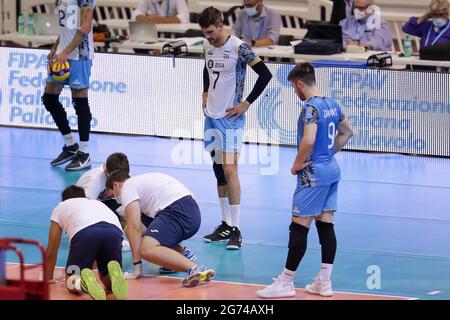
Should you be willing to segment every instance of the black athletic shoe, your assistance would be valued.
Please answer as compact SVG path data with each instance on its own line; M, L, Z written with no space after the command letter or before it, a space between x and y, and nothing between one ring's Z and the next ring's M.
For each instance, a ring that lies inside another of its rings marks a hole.
M231 229L231 227L225 222L223 220L221 225L217 226L213 233L210 234L203 237L204 240L208 242L219 242L226 241L230 239Z
M74 145L68 147L64 145L64 146L61 153L59 154L57 158L52 161L51 164L52 166L56 166L67 162L75 158L77 154L79 146L76 142Z
M91 163L90 158L88 153L84 153L80 151L79 150L76 156L69 165L67 165L65 169L68 171L73 171L85 169L91 167Z
M227 245L227 249L232 250L238 250L241 248L242 244L242 239L240 230L236 227L232 227L231 233L229 241Z

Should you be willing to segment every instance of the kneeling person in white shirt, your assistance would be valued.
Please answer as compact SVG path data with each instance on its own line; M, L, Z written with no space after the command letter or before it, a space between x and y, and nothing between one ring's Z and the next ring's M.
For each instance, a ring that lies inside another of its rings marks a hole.
M66 267L66 288L73 293L87 292L94 300L106 300L106 295L104 288L97 282L92 269L95 261L97 262L100 278L106 289L111 290L117 299L123 299L127 296L128 286L121 269L122 261L122 248L123 232L118 219L106 205L96 200L87 199L84 190L80 187L72 185L66 188L62 194L62 202L58 204L52 213L49 233L48 246L46 252L46 262L45 271L52 283L59 248L63 231L69 236L70 246Z
M189 189L173 177L160 173L149 173L137 176L131 177L125 172L118 171L113 173L107 178L106 186L108 191L112 192L124 208L127 222L125 232L130 242L135 272L130 278L139 278L142 274L142 265L141 258L158 265L188 274L181 284L186 287L193 287L211 279L215 275L215 271L202 265L198 265L172 248L176 248L181 241L189 239L196 234L200 226L201 218L200 210ZM150 222L143 238L141 231L141 214L154 219Z

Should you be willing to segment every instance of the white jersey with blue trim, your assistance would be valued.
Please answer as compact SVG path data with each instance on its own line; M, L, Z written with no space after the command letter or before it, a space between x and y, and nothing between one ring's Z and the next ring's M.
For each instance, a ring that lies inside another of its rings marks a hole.
M209 75L209 85L207 105L204 113L209 117L215 119L219 119L226 116L226 111L239 104L242 99L244 89L246 70L246 66L258 58L248 44L234 36L229 36L223 46L216 48L207 41L204 41L203 49L204 49L206 67Z
M82 8L94 8L96 0L58 0L58 10L60 30L59 35L59 43L56 54L60 54L72 41L80 27L80 21L81 23L80 14ZM68 59L75 60L92 60L94 53L93 29L91 31L78 47L69 55Z

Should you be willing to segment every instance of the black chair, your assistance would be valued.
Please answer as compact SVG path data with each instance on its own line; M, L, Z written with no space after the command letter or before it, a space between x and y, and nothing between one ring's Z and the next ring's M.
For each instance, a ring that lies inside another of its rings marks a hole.
M188 29L184 34L184 37L203 37L203 35L201 31L199 30L192 29Z

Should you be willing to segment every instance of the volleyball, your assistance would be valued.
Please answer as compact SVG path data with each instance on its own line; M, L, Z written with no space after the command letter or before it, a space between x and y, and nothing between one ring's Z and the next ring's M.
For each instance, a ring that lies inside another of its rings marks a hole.
M67 79L70 75L70 65L67 61L63 63L56 62L51 65L51 68L49 65L49 73L54 81L63 81Z

